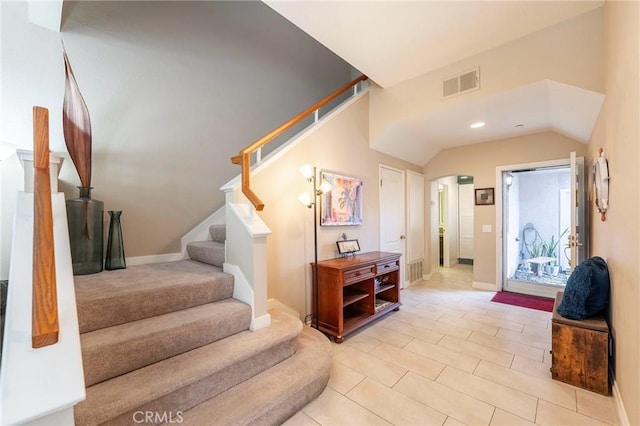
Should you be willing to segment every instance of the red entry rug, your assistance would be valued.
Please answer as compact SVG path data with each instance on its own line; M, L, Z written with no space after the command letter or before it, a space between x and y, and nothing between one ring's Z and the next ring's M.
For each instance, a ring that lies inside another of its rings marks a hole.
M501 292L503 291L497 293L490 301L500 303L511 305L534 309L543 311L552 312L554 304L554 299L540 297L508 292Z

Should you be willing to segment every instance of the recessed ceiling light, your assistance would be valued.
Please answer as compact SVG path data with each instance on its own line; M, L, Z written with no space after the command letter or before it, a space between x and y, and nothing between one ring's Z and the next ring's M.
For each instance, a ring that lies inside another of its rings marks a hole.
M524 127L524 124L518 124L514 126L517 128Z
M469 126L473 129L475 129L480 128L485 126L485 123L483 122L476 122L472 124Z

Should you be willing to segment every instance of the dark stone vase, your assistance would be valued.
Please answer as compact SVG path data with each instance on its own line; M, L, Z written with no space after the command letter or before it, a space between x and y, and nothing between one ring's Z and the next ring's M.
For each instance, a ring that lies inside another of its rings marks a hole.
M104 203L91 198L91 187L79 187L79 198L67 200L66 205L71 251L73 275L86 275L101 272L103 268L103 221Z
M121 222L120 218L122 211L108 211L110 218L105 263L105 270L125 269L126 265L121 226Z

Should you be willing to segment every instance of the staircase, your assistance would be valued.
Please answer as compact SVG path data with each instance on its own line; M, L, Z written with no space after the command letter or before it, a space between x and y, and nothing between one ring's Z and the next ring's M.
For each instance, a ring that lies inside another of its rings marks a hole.
M233 276L223 273L225 226L214 226L209 229L213 241L192 243L188 245L189 260L129 267L125 269L75 277L76 293L87 399L75 407L75 420L77 425L110 424L151 424L174 423L201 425L280 424L317 396L325 388L329 375L331 346L325 335L302 325L299 319L280 311L272 311L271 327L249 332L252 314L250 306L233 298Z

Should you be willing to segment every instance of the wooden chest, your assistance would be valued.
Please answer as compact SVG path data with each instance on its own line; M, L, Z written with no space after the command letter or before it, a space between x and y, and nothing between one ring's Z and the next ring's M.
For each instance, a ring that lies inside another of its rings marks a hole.
M568 319L563 317L557 313L557 309L562 299L563 293L559 292L555 301L552 322L552 378L575 386L605 395L610 395L608 367L609 329L605 319L602 315L586 319L581 321Z

